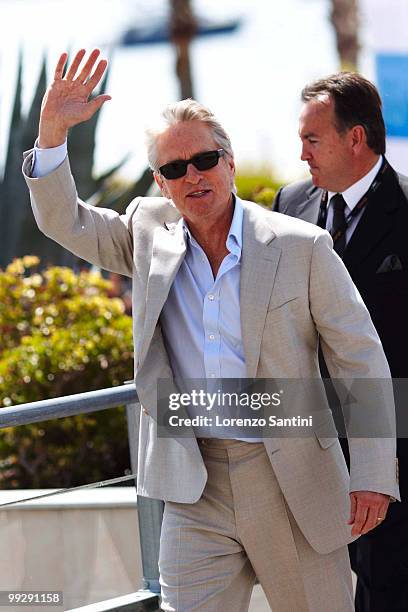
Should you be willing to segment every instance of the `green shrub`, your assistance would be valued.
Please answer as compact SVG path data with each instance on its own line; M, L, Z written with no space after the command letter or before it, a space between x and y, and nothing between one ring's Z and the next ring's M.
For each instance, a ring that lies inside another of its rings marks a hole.
M271 208L276 193L282 184L269 173L266 171L242 171L237 174L235 180L237 188L237 192L240 198L256 202L267 208Z
M39 259L31 256L15 260L0 274L0 336L2 340L0 351L0 406L7 406L118 385L133 376L132 331L131 317L124 314L124 305L120 299L108 297L109 283L98 273L84 271L76 275L70 268L54 267L38 272ZM122 475L129 465L126 424L123 407L97 413L0 430L0 481L4 487L66 487L97 479Z

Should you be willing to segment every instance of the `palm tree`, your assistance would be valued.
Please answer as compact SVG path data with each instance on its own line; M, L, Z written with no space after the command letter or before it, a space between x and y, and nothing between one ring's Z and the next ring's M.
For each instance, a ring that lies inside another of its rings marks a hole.
M358 55L360 47L359 40L359 21L358 0L331 0L331 6L332 6L330 18L335 30L336 36L337 48L340 60L341 70L356 70L358 63Z
M193 97L193 86L190 61L190 44L196 33L197 25L191 6L190 0L170 0L170 35L176 51L176 72L180 86L180 98L183 99Z

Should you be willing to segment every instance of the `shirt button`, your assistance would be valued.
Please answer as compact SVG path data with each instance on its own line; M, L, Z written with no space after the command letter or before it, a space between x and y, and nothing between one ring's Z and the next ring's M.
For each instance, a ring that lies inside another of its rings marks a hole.
M210 334L209 337L209 338L212 342L215 338L215 335L214 334Z
M209 294L208 297L209 300L212 301L216 298L215 297L214 294Z

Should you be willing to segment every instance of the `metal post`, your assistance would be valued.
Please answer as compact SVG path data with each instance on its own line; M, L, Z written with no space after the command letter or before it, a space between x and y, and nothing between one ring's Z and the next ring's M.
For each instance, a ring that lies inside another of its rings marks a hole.
M159 556L160 536L164 505L163 501L137 496L140 541L143 573L143 579L144 589L148 590L155 594L160 594L159 573L158 564ZM133 474L137 472L138 439L139 439L139 423L140 403L126 405L131 466Z

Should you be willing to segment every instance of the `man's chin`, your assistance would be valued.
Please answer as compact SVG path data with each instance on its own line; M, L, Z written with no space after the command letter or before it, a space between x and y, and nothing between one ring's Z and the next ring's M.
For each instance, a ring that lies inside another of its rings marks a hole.
M311 179L314 186L325 189L324 188L324 186L322 184L319 176L318 173L314 172L311 169L310 171L311 175Z

